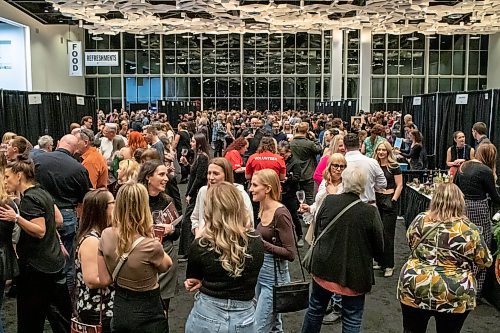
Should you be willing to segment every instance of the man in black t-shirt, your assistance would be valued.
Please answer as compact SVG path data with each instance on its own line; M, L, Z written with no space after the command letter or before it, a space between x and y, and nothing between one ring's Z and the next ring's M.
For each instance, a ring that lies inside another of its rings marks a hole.
M74 260L76 228L77 223L76 208L78 204L82 203L85 195L92 186L89 177L88 172L83 165L74 159L73 156L77 149L78 139L74 136L69 134L62 137L57 148L54 152L42 154L34 158L36 180L53 198L55 203L60 210L63 216L63 226L58 230L64 245L70 256L66 262L65 271L67 275L67 283L71 294L74 284Z

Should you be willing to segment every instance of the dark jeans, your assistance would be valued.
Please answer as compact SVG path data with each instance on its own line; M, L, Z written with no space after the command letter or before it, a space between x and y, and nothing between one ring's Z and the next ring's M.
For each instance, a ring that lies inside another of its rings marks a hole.
M305 192L305 203L311 206L314 202L315 188L314 190L315 183L311 176L311 180L301 181L299 183L299 188Z
M295 192L291 193L282 193L282 197L281 201L283 204L289 211L290 212L295 229L296 234L298 238L302 238L303 236L302 226L298 215L299 202L298 201Z
M433 316L435 317L436 327L436 333L459 333L470 311L467 311L463 313L446 313L415 308L402 304L401 304L403 319L403 323L404 333L426 333L429 319Z
M138 332L145 333L169 333L167 318L166 319L160 297L160 292L159 288L149 291L139 292L117 287L115 293L113 313L113 317L111 321L111 331L114 333L134 333Z
M388 268L394 268L394 248L395 232L397 217L398 207L398 203L392 203L392 198L393 194L379 194L377 195L382 196L386 199L383 201L389 204L378 206L378 208L384 228L384 252L381 259L379 263L383 269Z
M192 224L190 219L196 203L196 197L192 197L189 203L186 207L183 217L181 229L179 248L178 254L181 256L187 255L190 246L194 239L194 236L192 232Z
M322 321L333 293L321 287L313 279L312 284L312 290L309 301L309 306L306 312L302 328L302 333L318 333L321 331ZM362 318L364 309L365 296L364 294L359 296L342 296L342 308L341 312L342 316L342 333L357 333L361 331Z
M49 320L53 333L65 333L69 332L72 307L70 298L67 287L65 274L62 270L58 273L52 274L43 273L34 269L30 266L20 265L20 274L17 281L18 289L17 308L18 332L42 333L44 329L45 318Z
M223 157L222 152L224 144L224 141L220 140L217 140L213 142L214 146L214 157Z
M70 294L73 298L74 293L75 275L75 244L76 232L77 220L76 211L73 209L61 209L61 213L63 217L63 225L58 231L64 246L70 256L66 259L66 263L64 271L66 275L68 288Z

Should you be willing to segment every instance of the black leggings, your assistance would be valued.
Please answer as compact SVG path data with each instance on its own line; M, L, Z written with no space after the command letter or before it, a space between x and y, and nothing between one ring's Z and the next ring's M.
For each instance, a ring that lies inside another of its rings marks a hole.
M429 319L433 316L435 317L436 327L436 333L459 333L470 311L467 311L463 313L448 313L426 310L416 308L401 304L403 319L403 323L404 333L424 333L426 332Z

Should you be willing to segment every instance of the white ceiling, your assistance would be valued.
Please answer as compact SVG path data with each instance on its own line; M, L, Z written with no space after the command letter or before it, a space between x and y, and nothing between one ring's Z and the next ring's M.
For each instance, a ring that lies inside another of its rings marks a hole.
M344 1L334 0L310 1L299 0L293 1L269 0L265 1L247 0L178 0L174 1L144 0L49 0L60 12L77 20L82 20L80 24L94 34L115 34L121 32L140 34L159 33L163 34L186 33L239 33L250 32L267 33L302 32L319 33L323 30L372 28L373 33L388 33L403 34L417 32L428 34L436 34L491 33L500 31L500 0L453 0L449 1L427 0L372 0L360 1L352 0Z

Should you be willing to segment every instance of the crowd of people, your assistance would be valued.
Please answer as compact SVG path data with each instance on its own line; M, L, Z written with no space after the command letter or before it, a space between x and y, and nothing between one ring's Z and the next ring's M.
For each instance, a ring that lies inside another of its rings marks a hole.
M129 112L115 110L107 115L101 111L70 125L69 133L56 140L48 135L41 136L35 146L20 134L4 132L0 152L0 307L7 284L17 292L17 332L42 333L47 318L54 333L70 332L70 325L102 325L102 332L169 332L169 317L170 299L175 298L180 262L187 261L184 289L195 293L193 307L185 323L186 333L219 332L286 332L286 325L276 311L274 286L291 282L289 263L296 261L299 249L312 244L311 293L301 332L320 332L322 325L342 321L342 332L361 332L365 298L375 282L373 270L381 269L384 277L394 276L394 239L403 185L402 164L413 170L427 169L427 155L421 134L409 115L402 116L397 112L363 113L355 119L339 119L329 115L288 110L283 112L219 111L190 112L170 121L178 124L174 131L166 114L143 111ZM472 129L476 147L467 146L464 131L456 132L446 160L454 182L437 185L429 208L408 225L407 237L410 254L398 277L397 296L401 304L404 332L425 332L429 318L435 316L437 332L459 332L482 292L486 268L492 264L490 202L500 203L496 185L496 147L486 138L486 125L477 122ZM178 185L186 183L184 198ZM0 333L5 332L0 314Z

